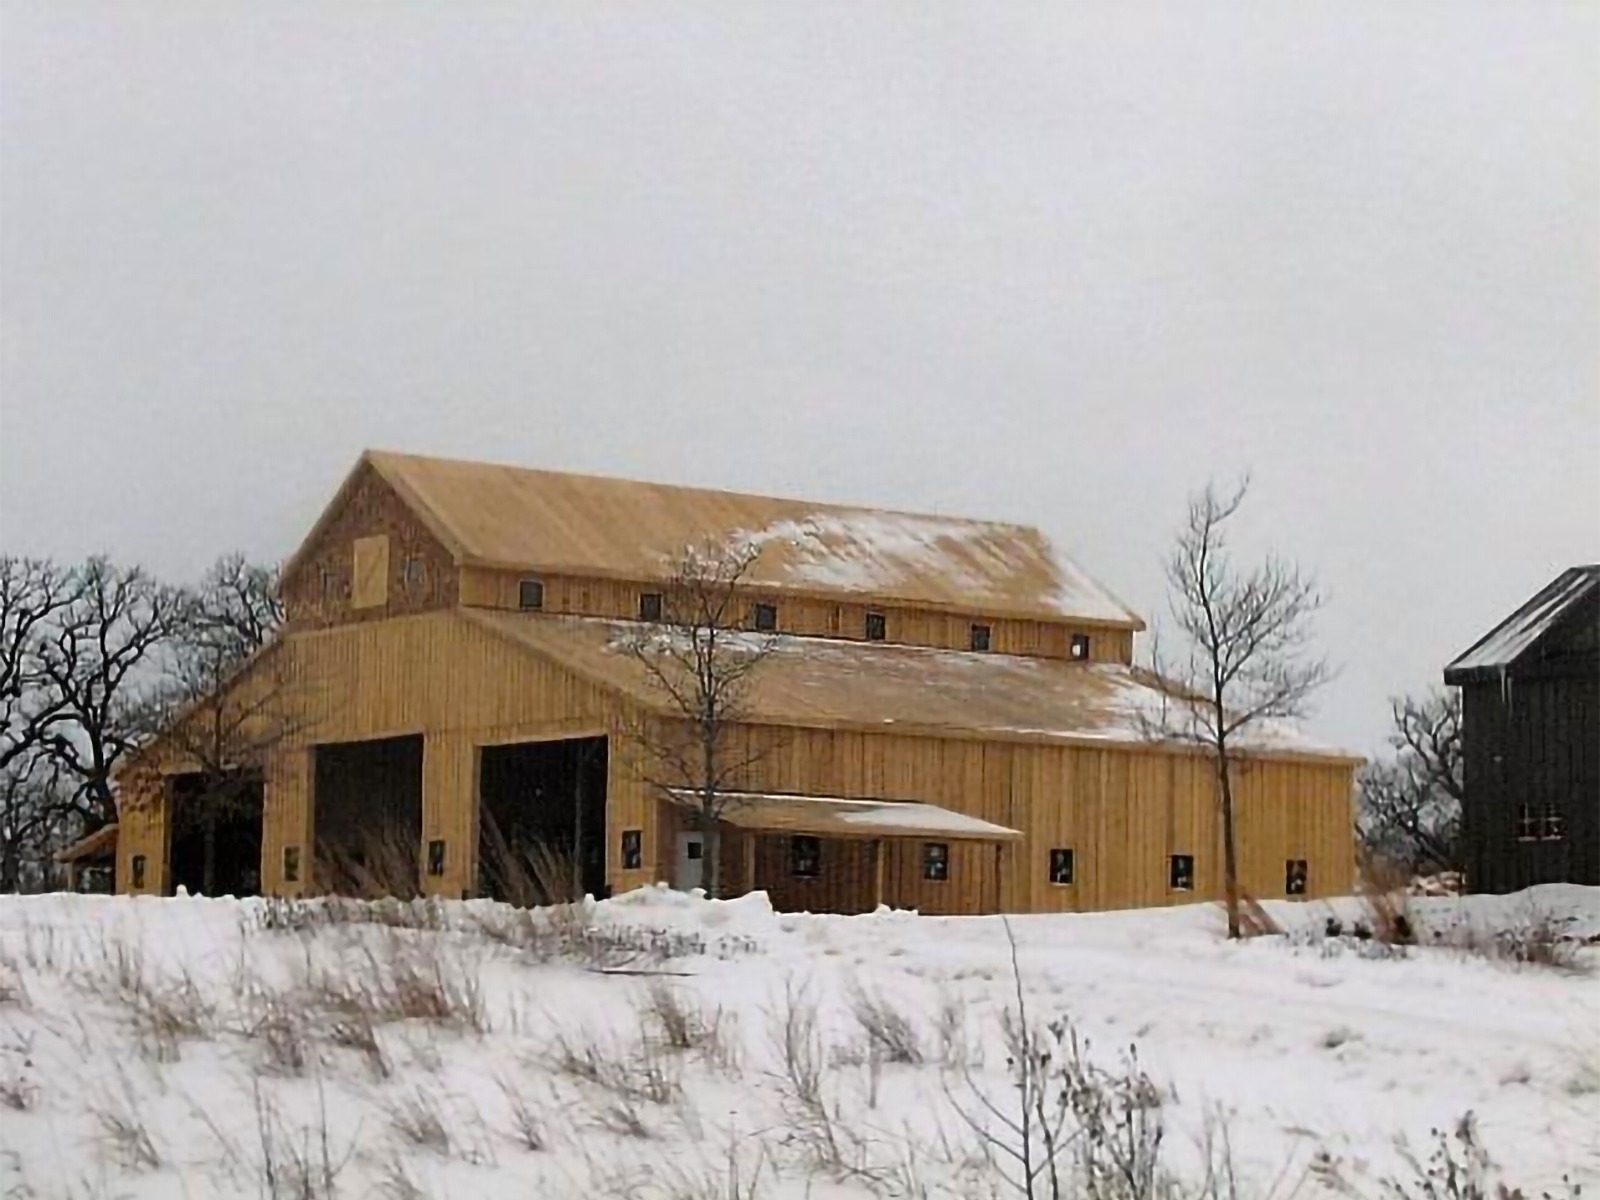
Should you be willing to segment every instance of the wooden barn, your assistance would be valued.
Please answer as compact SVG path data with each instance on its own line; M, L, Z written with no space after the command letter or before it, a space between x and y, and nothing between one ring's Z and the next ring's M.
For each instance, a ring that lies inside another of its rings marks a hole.
M751 624L771 639L726 752L743 764L718 830L724 895L762 888L780 909L854 912L885 903L936 914L1110 909L1215 898L1221 894L1220 826L1210 765L1191 748L1148 733L1162 697L1132 665L1139 618L1032 528L372 452L358 462L283 572L287 630L223 689L230 721L261 724L270 707L275 729L254 739L247 786L212 836L228 848L214 888L294 896L328 885L327 863L374 829L391 831L424 892L455 897L496 892L487 864L498 838L568 845L583 888L598 895L665 881L691 887L704 880L706 840L677 791L642 773L627 748L639 729L668 726L681 716L623 646L658 617L662 590L686 545L724 539L761 547L746 579ZM1257 897L1341 895L1353 887L1352 777L1357 761L1284 733L1254 744L1239 776L1242 886ZM196 885L194 836L178 818L197 766L172 729L122 771L118 890L155 893Z
M1444 672L1445 684L1461 687L1465 794L1463 832L1467 886L1477 892L1505 893L1540 883L1563 882L1600 885L1600 564L1568 569L1451 663Z

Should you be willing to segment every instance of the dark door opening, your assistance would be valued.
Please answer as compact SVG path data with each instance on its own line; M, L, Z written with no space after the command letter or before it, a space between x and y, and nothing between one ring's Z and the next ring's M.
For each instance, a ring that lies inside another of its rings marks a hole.
M486 747L481 750L480 776L479 894L520 905L563 902L587 894L604 897L606 884L606 815L607 743L604 736Z
M214 896L252 896L260 894L262 842L263 790L260 776L252 773L233 773L220 777L195 772L172 777L168 782L172 830L170 847L172 884L192 894Z
M315 748L313 807L316 883L320 889L343 895L413 897L420 894L419 855L421 851L423 738L419 735L369 741L320 745Z

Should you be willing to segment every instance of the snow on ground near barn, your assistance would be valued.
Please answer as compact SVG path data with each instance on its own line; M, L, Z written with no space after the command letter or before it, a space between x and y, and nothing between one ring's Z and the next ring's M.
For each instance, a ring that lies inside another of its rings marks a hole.
M980 1095L1011 1105L1000 1017L1015 1001L1006 929L1000 920L885 913L853 918L774 915L761 895L724 903L650 890L586 908L577 922L476 903L406 909L408 927L339 919L374 910L191 899L0 898L0 1195L85 1197L347 1196L664 1198L1007 1195L960 1112L981 1119ZM1290 934L1227 944L1215 907L1012 919L1024 996L1032 1018L1071 1017L1095 1061L1114 1069L1129 1044L1160 1089L1168 1165L1194 1173L1205 1128L1225 1125L1246 1195L1316 1194L1331 1172L1363 1196L1403 1169L1397 1136L1427 1155L1430 1131L1470 1110L1505 1177L1535 1195L1563 1177L1600 1183L1600 978L1426 948L1395 959L1323 933L1329 905L1268 905ZM1422 931L1514 928L1553 914L1571 937L1600 938L1600 890L1550 886L1514 897L1412 901ZM854 1013L863 997L908 1016L923 1063L883 1062ZM831 1141L783 1079L782 1014L801 1053L827 1057L820 1085ZM651 991L700 1016L674 1039L648 1010ZM1600 947L1577 951L1580 965L1600 969ZM729 1164L756 1187L735 1192ZM1360 910L1353 900L1337 905L1348 924Z

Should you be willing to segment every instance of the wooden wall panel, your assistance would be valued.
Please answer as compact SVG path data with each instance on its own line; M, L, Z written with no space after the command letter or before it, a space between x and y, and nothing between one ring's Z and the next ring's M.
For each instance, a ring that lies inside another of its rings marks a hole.
M993 652L1040 657L1069 658L1072 633L1089 635L1089 661L1131 663L1133 650L1133 631L1080 623L990 618L975 614L947 613L887 603L862 603L751 589L750 600L775 604L781 633L864 641L867 613L884 613L887 642L959 650L969 650L973 622L990 625ZM523 579L537 578L544 586L542 611L627 620L638 619L641 593L662 590L659 582L625 581L468 566L460 569L459 596L463 605L513 610L519 608L519 585Z

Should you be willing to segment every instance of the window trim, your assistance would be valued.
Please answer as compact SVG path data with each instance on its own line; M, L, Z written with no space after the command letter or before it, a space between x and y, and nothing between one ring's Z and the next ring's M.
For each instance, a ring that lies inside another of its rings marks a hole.
M791 879L804 880L815 880L821 878L822 868L822 858L821 839L813 835L792 835L790 839L789 871ZM810 856L811 869L805 872L800 869L801 856L799 852L802 843L808 843L814 854Z
M865 615L863 632L865 640L871 642L883 642L887 640L887 626L886 613L880 610L868 610Z
M638 611L639 619L644 622L659 622L663 619L664 605L664 594L659 591L642 591L639 596L639 604Z
M1075 847L1053 847L1048 851L1047 876L1050 885L1054 887L1070 887L1075 885ZM1057 870L1058 860L1057 856L1064 856L1066 879L1057 879Z
M621 834L620 847L621 870L631 871L643 869L642 836L642 829L624 829Z
M922 878L925 882L948 882L950 875L949 842L924 841L923 848Z
M778 633L778 610L775 603L763 601L757 601L752 604L751 615L751 624L754 631L764 633ZM764 624L764 617L770 617L769 622Z
M986 653L991 652L993 644L993 630L992 625L986 623L972 622L969 628L969 648L971 652L980 653Z
M519 578L517 602L519 611L543 611L545 604L545 586L543 580L535 577ZM535 603L528 603L529 588L535 589L532 594L535 598Z

